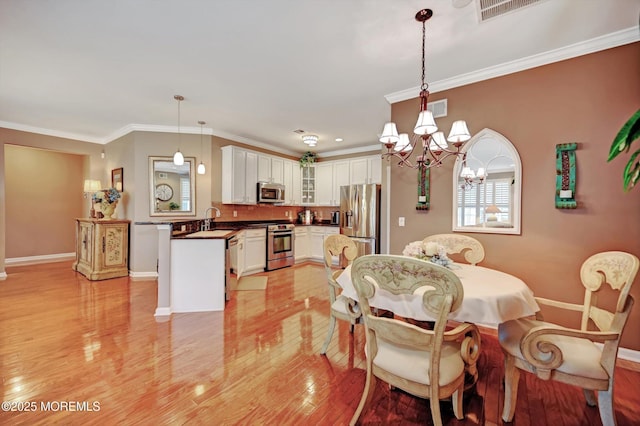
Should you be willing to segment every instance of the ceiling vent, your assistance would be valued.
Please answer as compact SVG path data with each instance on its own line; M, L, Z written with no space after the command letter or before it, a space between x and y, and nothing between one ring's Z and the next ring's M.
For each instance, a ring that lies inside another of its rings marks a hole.
M546 1L547 0L477 0L477 7L480 23L488 20L514 11L522 8Z
M445 99L427 103L427 109L432 112L434 118L444 117L447 116L447 99Z

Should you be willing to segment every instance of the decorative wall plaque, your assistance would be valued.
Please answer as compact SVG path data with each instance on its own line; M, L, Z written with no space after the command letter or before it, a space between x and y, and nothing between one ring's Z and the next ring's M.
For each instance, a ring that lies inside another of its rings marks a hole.
M573 209L577 208L576 196L576 161L575 152L577 148L577 143L556 144L556 180L555 203L556 208Z

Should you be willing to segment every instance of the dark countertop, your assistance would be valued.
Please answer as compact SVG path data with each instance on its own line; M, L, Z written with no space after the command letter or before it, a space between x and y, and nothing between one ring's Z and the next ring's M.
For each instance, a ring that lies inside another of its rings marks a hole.
M272 224L291 224L292 222L288 220L261 220L239 221L217 221L212 218L210 224L210 230L230 230L235 232L226 236L218 236L188 237L194 239L213 238L222 239L231 237L241 230L259 228L263 226L266 227ZM172 226L171 238L184 238L188 235L200 231L202 222L206 219L161 219L156 221L145 221L135 222L136 225L152 225L167 224ZM304 227L311 226L339 227L340 226L331 224L329 220L308 224L292 223L296 226Z

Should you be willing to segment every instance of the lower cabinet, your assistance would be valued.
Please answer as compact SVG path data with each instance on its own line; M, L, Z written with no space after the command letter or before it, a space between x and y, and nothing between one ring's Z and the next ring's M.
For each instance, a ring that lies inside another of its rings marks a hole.
M295 229L295 240L294 251L295 262L299 262L308 260L310 256L310 237L309 232L307 226L297 226Z
M84 275L90 280L102 280L111 278L128 276L128 252L129 220L101 220L88 218L86 219L76 219L76 259L72 266L74 270Z
M310 255L311 260L320 262L324 262L324 240L326 236L334 234L339 234L339 227L315 226L308 226L309 239Z
M242 250L244 253L244 261L243 275L245 275L257 272L264 272L266 265L266 228L262 228L258 229L250 229L243 231L244 237L244 246Z

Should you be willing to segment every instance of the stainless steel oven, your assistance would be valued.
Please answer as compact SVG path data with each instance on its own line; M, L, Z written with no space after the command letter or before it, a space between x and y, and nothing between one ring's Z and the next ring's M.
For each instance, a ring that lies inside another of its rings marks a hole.
M266 250L267 256L266 263L267 265L265 269L268 271L290 266L295 263L294 254L294 233L295 225L291 224L276 224L267 226L267 245Z

